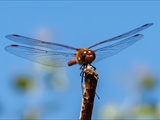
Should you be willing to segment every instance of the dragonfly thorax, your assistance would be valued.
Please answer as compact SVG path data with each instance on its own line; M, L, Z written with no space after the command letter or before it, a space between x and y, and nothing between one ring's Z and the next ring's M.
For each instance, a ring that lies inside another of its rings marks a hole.
M85 65L90 64L94 61L96 57L95 52L86 48L82 48L78 50L76 54L76 62L81 65Z

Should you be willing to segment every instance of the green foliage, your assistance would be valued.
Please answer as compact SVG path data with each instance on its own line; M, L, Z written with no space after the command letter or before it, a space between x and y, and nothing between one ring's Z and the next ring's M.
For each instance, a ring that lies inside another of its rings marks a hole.
M21 76L22 77L17 77L14 82L15 86L16 89L22 91L27 91L33 88L33 80L32 80L29 78Z

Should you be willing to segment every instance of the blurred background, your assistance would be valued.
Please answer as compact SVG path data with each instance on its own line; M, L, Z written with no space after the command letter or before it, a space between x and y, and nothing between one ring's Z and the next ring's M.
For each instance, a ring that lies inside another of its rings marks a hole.
M72 2L56 1L52 2L36 1L32 2L28 1L22 2L18 1L14 2L8 1L9 2L1 1L0 4L0 42L0 53L1 57L0 68L0 119L20 119L24 120L33 119L78 119L80 111L82 95L81 90L81 80L79 66L55 68L44 66L13 55L4 50L5 46L12 44L18 44L5 38L6 35L11 34L17 34L47 41L68 45L75 47L87 47L101 41L121 34L147 23L154 23L154 25L139 33L144 34L144 38L135 44L116 55L94 64L99 75L99 79L96 93L100 96L99 100L96 96L95 100L92 119L127 119L131 118L138 119L146 118L151 119L160 119L160 64L159 50L160 42L160 17L159 13L160 9L160 2L137 1L133 2L121 1L122 2L114 1L102 2L92 1L88 2L82 1Z

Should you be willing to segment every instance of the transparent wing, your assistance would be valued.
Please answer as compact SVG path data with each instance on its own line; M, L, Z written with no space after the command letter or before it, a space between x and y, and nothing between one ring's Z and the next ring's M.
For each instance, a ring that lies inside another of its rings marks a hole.
M150 23L146 24L142 26L137 28L125 33L115 37L108 39L93 45L89 47L89 49L101 44L112 41L122 39L126 37L128 37L141 31L151 26L152 24L153 26L153 23Z
M73 50L77 51L77 49L73 47L69 46L56 43L48 42L43 41L27 37L15 34L10 34L12 35L7 35L6 38L13 41L24 44L29 45L42 47L49 48L53 50Z
M95 50L94 49L96 56L96 58L94 62L96 62L101 61L101 60L114 55L120 52L126 48L130 46L142 38L143 38L143 35L142 34L138 34L133 36L118 42L108 46Z
M53 67L69 66L67 65L69 64L67 64L69 60L74 59L75 59L75 54L71 53L57 52L53 51L49 51L38 49L33 48L29 47L22 46L16 45L11 45L6 47L5 46L5 50L13 54L26 59L39 63L45 65Z

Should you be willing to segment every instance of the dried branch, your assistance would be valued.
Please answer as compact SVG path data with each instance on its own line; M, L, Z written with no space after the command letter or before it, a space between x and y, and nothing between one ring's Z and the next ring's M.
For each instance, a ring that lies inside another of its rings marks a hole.
M96 91L96 89L98 78L98 74L93 70L91 66L86 66L88 67L84 70L82 70L84 73L85 74L84 77L85 81L84 79L83 94L82 103L80 117L79 119L82 120L91 120L92 115L92 111L94 103L94 99Z

